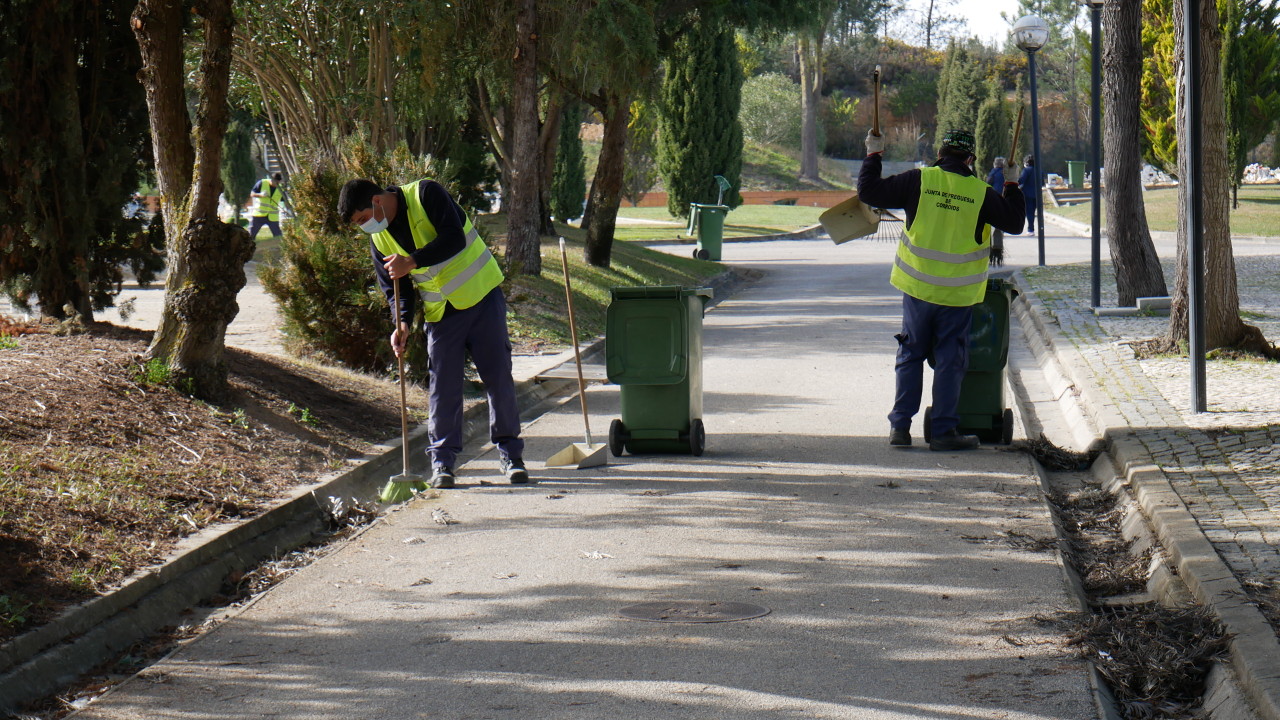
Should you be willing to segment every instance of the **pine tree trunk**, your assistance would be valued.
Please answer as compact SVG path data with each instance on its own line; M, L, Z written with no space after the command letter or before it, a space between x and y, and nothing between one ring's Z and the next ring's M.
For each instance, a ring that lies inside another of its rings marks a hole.
M1142 11L1140 2L1108 3L1103 10L1104 35L1102 105L1104 109L1104 152L1105 184L1102 190L1106 215L1107 236L1114 269L1119 306L1135 306L1137 297L1165 296L1168 292L1160 262L1150 235L1145 211L1141 173L1142 163L1140 137L1142 132L1139 114L1140 85L1142 65L1141 29Z
M148 353L153 358L166 358L174 384L192 394L216 402L228 396L227 371L223 358L226 327L239 311L234 297L245 284L244 264L252 257L254 243L242 227L222 223L217 216L222 145L228 119L227 100L230 72L233 18L230 0L206 0L197 6L203 18L204 48L199 75L202 79L194 135L186 114L182 48L185 22L180 3L167 0L141 0L134 13L133 25L143 57L143 80L152 117L152 131L162 195L169 202L164 214L169 231L168 266L164 312Z
M1204 329L1206 350L1230 347L1273 354L1274 350L1256 327L1246 325L1240 318L1237 279L1232 251L1229 220L1230 184L1221 60L1222 39L1216 2L1202 2L1200 22L1201 41L1200 82L1202 105L1202 184L1205 267L1204 292L1205 300ZM1180 213L1178 227L1178 261L1170 321L1166 335L1156 342L1166 350L1182 350L1189 342L1188 244L1189 230L1185 213ZM1179 178L1187 178L1191 160L1188 155L1189 140L1186 136L1186 85L1180 66L1177 112ZM1183 3L1174 2L1174 12L1177 37L1176 57L1185 57L1186 39L1183 35ZM1186 207L1185 182L1179 185L1179 206Z
M612 249L618 209L621 203L625 163L625 151L630 108L630 98L609 94L603 107L597 105L604 122L604 130L599 159L591 187L587 208L588 212L584 215L583 226L587 229L585 255L588 264L606 268L610 266Z
M553 181L563 113L564 95L560 92L553 92L546 103L546 114L540 131L539 142L539 156L542 160L542 170L539 180L540 213L539 220L539 235L550 236L558 235L552 217L552 203Z
M508 232L506 252L506 268L510 274L541 275L541 261L539 227L541 163L539 159L537 52L535 0L520 0L516 26L516 52L514 62L514 82L509 131L514 139L510 159L511 201L507 211Z
M823 30L818 30L812 38L807 32L801 31L798 40L800 68L802 108L801 151L799 180L820 183L818 159L818 110L821 100L821 91L823 82L822 63Z
M186 221L185 204L191 181L191 170L194 163L194 151L190 142L190 121L187 113L184 76L183 31L186 4L180 0L141 0L132 15L131 22L138 40L143 62L140 79L145 91L152 128L153 155L157 179L165 209L164 216L166 235L172 241L180 236Z

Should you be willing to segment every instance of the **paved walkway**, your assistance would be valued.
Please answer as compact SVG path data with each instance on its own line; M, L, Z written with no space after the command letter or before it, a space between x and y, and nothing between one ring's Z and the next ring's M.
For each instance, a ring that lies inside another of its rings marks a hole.
M923 720L1094 718L1085 665L1062 650L1033 617L1071 608L1054 555L1011 547L1002 538L1053 534L1034 473L1025 455L990 449L954 454L888 448L886 420L901 297L886 284L892 243L833 244L824 240L729 244L726 261L762 270L766 276L708 313L704 340L706 456L613 457L608 466L589 470L544 469L538 461L581 438L581 417L575 400L527 425L528 457L541 483L517 488L495 483L496 459L491 451L461 467L461 489L418 499L391 513L351 542L294 575L234 617L77 715L80 720L165 716L169 718L673 718ZM667 624L620 619L618 610L633 603L684 601L753 603L771 609L766 617L735 623ZM588 391L593 429L599 434L620 412L617 386L595 386Z
M1096 317L1088 308L1089 278L1087 265L1026 269L1026 284L1055 319L1054 333L1077 351L1095 382L1092 387L1110 406L1098 416L1113 418L1112 433L1130 428L1192 512L1203 531L1240 580L1265 592L1268 587L1280 601L1280 416L1280 363L1245 360L1214 360L1207 363L1207 413L1190 412L1190 363L1184 358L1136 359L1126 343L1159 336L1167 327L1167 317ZM1280 243L1237 239L1235 247L1241 309L1246 321L1259 327L1272 343L1280 343ZM1107 308L1116 306L1114 282L1106 284L1111 265L1105 264L1102 302Z

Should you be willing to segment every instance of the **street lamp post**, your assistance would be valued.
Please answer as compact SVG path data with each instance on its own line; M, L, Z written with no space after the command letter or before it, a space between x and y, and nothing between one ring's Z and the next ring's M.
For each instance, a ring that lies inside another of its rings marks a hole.
M1045 255L1042 169L1035 57L1035 53L1045 45L1049 36L1049 29L1042 19L1035 15L1028 15L1020 18L1015 22L1012 29L1015 44L1028 54L1031 98L1034 169L1038 229L1038 265L1045 266Z
M1102 146L1100 89L1101 79L1101 62L1099 43L1101 32L1101 10L1106 0L1077 0L1080 4L1089 7L1091 14L1091 66L1091 127L1092 143L1091 154L1092 176L1092 228L1091 251L1091 307L1095 308L1100 307L1100 269L1101 183L1101 150Z

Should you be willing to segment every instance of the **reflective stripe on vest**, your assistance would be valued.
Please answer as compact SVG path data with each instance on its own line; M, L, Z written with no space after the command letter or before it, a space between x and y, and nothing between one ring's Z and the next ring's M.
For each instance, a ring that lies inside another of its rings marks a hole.
M990 251L989 229L984 226L981 245L975 243L974 235L988 186L978 178L951 173L936 167L921 170L921 193L912 224L904 233L900 241L890 279L894 286L908 295L935 304L960 307L977 304L984 299Z
M256 217L267 217L272 221L278 221L278 205L283 196L280 188L276 187L272 181L264 179L259 189L266 197L257 197L251 214Z
M462 250L447 260L425 268L414 269L410 274L424 304L424 314L427 322L436 322L443 316L446 300L458 309L466 309L476 304L503 281L504 277L498 264L469 219L464 215L465 242ZM416 249L420 249L435 239L438 233L427 216L418 195L420 180L401 187L406 212ZM387 230L373 235L374 246L385 256L392 254L408 255Z

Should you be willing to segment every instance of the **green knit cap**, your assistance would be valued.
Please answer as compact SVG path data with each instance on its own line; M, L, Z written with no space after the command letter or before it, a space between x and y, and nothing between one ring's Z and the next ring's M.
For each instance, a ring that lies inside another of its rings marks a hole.
M975 147L976 143L974 135L967 130L953 129L945 133L942 140L942 145L956 148L971 154L975 152Z

